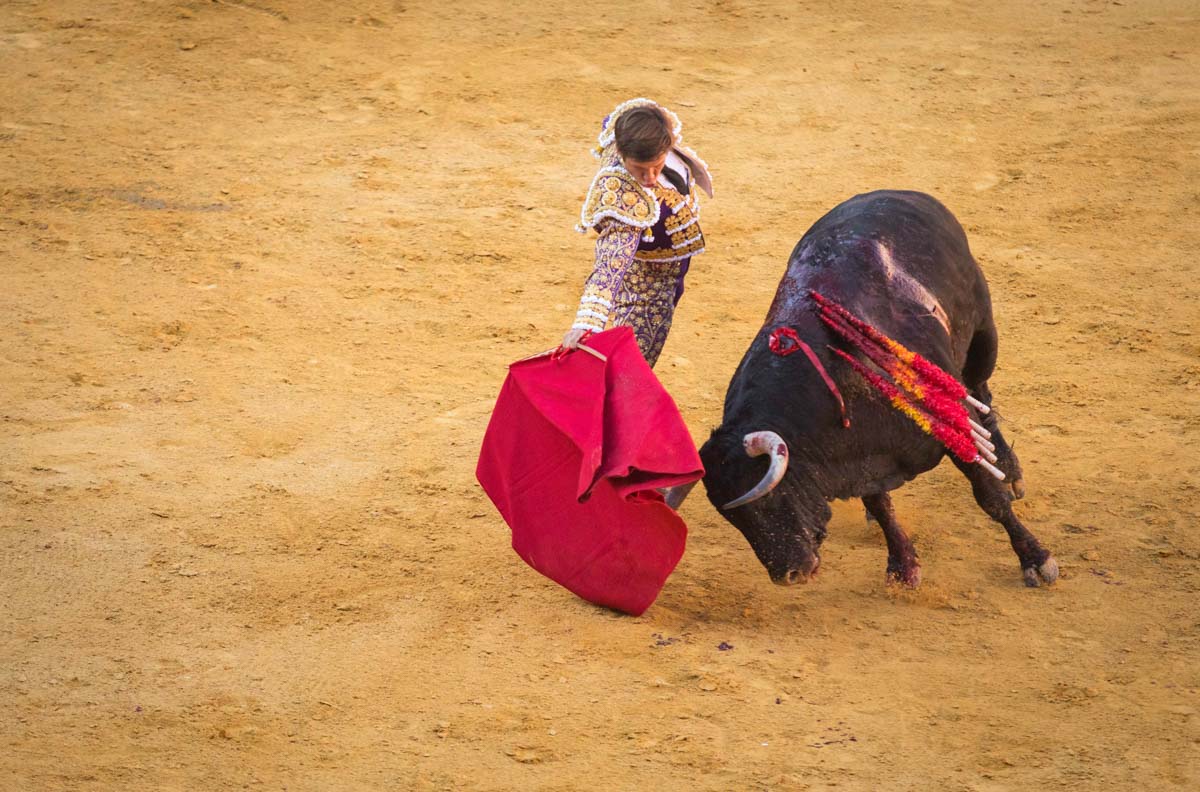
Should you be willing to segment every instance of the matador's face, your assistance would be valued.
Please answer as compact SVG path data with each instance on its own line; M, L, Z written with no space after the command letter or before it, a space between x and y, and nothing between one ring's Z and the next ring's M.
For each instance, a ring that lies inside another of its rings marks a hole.
M664 151L659 157L649 161L641 161L630 158L622 158L622 163L626 170L643 186L648 188L655 186L664 167L668 152Z

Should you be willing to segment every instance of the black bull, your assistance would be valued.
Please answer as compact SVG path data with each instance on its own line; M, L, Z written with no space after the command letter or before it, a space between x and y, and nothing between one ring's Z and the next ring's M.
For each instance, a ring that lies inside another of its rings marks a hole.
M882 191L853 197L823 216L796 245L764 324L752 342L728 386L722 422L701 449L707 494L714 506L743 533L775 583L805 582L817 570L832 499L859 498L882 527L888 547L887 578L915 587L921 574L913 546L896 519L888 492L938 465L947 450L892 406L826 347L831 345L856 353L820 321L808 292L812 289L838 302L887 335L959 378L974 398L990 406L993 398L987 384L997 359L997 337L986 280L972 256L963 229L949 211L931 196L914 192ZM1023 494L1020 463L998 428L996 412L984 415L971 409L971 418L990 430L1004 483L976 464L955 463L968 479L980 508L1006 529L1029 586L1054 582L1058 573L1054 558L1016 518L1011 502ZM741 506L727 506L765 479L765 457L751 458L742 442L748 433L775 432L788 448L779 452L787 471L772 490ZM837 402L817 371L802 354L783 357L769 350L769 334L780 326L792 327L817 355L843 395L851 427L844 429Z

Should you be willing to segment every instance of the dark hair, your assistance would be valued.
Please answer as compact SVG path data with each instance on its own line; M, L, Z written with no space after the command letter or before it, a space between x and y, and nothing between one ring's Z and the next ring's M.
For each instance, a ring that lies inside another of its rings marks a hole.
M614 132L618 152L622 157L642 162L646 162L654 160L668 150L674 142L670 122L660 108L649 106L639 106L627 110L617 118Z

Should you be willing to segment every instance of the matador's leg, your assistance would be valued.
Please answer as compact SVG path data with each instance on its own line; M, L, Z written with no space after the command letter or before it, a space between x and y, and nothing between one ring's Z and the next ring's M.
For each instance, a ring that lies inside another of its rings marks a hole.
M635 264L628 273L616 296L613 323L631 327L637 339L639 349L649 365L654 366L661 352L672 323L677 275L675 268L652 268Z

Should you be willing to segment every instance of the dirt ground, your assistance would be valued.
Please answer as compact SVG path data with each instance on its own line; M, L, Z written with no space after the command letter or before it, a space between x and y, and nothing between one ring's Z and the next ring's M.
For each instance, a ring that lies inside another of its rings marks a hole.
M1019 2L755 2L587 4L555 2L9 1L0 6L0 783L5 790L818 790L1195 789L1200 783L1200 506L1200 50L1200 6L1193 0ZM886 187L930 191L959 216L991 284L1002 349L993 389L1030 485L1018 513L1059 558L1063 577L1052 589L1026 590L1004 534L975 507L966 484L948 463L897 493L898 511L921 553L925 582L915 594L887 590L883 539L855 503L837 503L818 581L793 589L773 586L744 539L697 494L684 505L690 547L654 607L637 619L587 605L524 566L473 475L478 443L509 361L552 346L570 324L592 243L571 230L594 165L588 151L601 118L620 100L651 95L682 115L686 139L711 163L718 195L704 209L709 252L696 260L658 371L699 441L718 422L725 385L765 312L793 243L827 209L855 193Z

